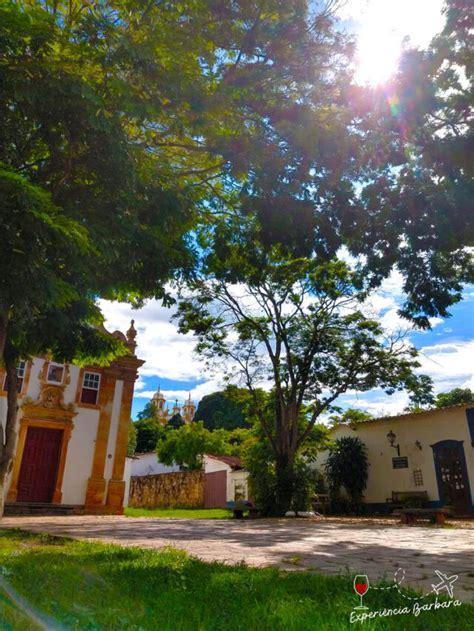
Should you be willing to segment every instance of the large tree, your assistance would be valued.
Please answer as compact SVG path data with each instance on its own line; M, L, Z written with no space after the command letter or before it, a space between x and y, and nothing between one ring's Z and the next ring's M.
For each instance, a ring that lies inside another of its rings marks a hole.
M365 391L379 387L390 393L405 387L416 388L417 380L413 371L418 365L415 350L401 340L386 337L379 324L365 315L361 303L367 296L363 278L339 260L321 262L316 258L292 258L279 247L267 248L258 241L255 231L259 228L250 221L244 229L242 223L229 229L226 239L225 258L212 247L203 264L203 274L190 284L190 293L180 302L178 315L181 332L193 331L198 338L197 349L210 363L241 377L242 383L254 396L254 407L262 428L275 456L277 480L277 509L280 514L288 510L293 492L293 471L296 455L322 414L328 411L339 396L349 390ZM271 415L261 403L258 387L266 382L274 388L274 409ZM308 422L301 423L302 412Z

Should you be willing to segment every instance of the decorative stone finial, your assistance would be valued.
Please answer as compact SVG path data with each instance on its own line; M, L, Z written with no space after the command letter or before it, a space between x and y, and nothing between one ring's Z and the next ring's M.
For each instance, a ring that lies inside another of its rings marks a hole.
M132 318L130 326L126 333L127 343L127 345L134 355L137 344L135 340L136 340L137 332L134 326L134 321Z

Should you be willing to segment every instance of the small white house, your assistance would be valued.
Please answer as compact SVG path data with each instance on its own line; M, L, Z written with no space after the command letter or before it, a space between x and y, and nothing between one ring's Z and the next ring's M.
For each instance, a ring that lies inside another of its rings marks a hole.
M428 506L452 505L458 514L469 514L474 512L474 404L449 407L375 419L350 426L338 425L331 430L331 437L335 439L345 436L356 436L366 445L369 463L368 483L363 499L374 511L385 512L391 508L387 500L392 497L392 492L424 491L428 494ZM326 451L318 457L317 467L322 469L327 456Z
M220 472L225 472L226 486L226 501L243 500L248 500L248 473L244 468L240 458L233 456L205 454L203 462L205 475Z

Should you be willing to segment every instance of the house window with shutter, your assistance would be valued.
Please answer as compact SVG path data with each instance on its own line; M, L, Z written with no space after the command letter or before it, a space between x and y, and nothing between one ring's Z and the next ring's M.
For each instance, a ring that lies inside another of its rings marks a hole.
M100 386L100 373L86 371L84 372L82 388L81 393L80 402L94 405L97 404L98 398L98 394Z

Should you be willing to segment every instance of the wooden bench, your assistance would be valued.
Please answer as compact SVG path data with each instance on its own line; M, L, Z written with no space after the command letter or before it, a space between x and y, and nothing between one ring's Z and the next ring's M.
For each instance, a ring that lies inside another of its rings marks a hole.
M425 491L392 491L392 497L387 497L386 502L390 504L392 515L397 513L394 512L406 508L424 508L428 502L428 493Z
M439 524L441 525L445 523L447 517L453 514L452 507L441 507L439 508L403 508L396 512L400 515L400 521L404 524L415 524L418 519L429 519L433 523Z

